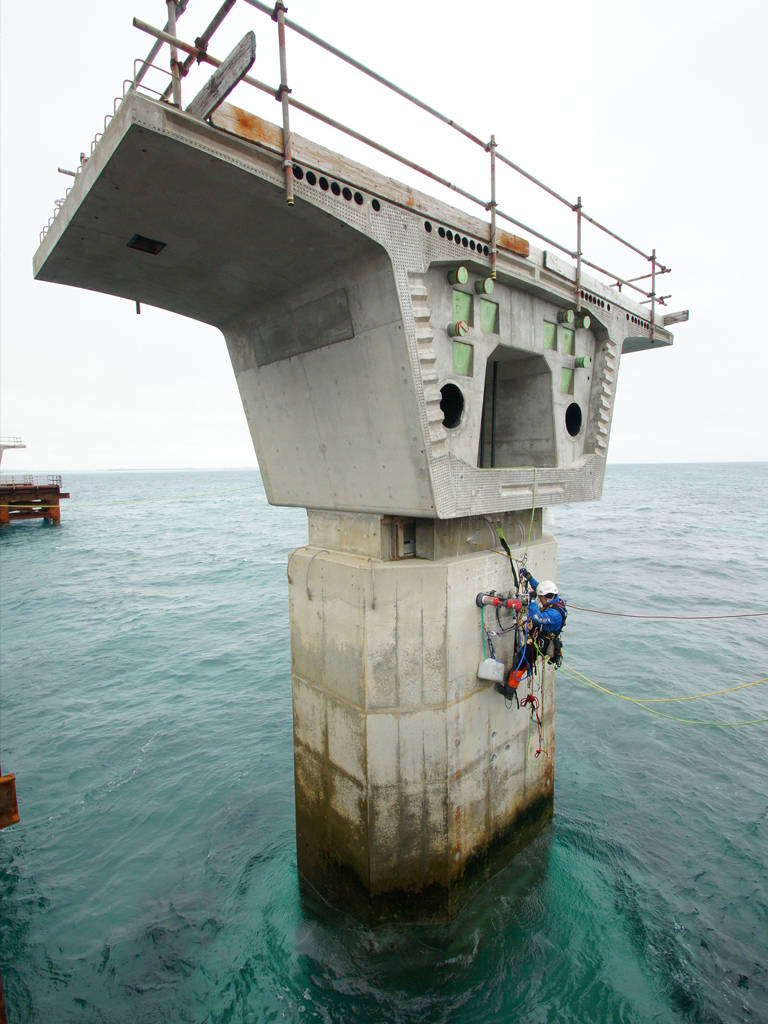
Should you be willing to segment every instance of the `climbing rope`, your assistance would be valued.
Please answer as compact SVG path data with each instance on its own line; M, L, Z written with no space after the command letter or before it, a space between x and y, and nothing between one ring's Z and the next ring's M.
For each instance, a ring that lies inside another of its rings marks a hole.
M723 726L730 727L764 723L768 722L768 718L736 722L725 722L690 720L678 718L647 707L647 704L654 702L669 702L687 699L697 699L705 697L734 691L768 681L768 677L746 684L710 693L696 695L687 698L645 699L638 699L609 690L584 675L565 663L561 668L569 677L614 697L631 702L649 712L680 723L710 726Z
M698 620L709 619L724 619L750 617L768 616L768 612L759 612L731 614L690 616L684 615L651 615L631 613L621 613L594 609L577 606L568 602L568 609L575 609L581 611L616 617L628 617L642 619Z

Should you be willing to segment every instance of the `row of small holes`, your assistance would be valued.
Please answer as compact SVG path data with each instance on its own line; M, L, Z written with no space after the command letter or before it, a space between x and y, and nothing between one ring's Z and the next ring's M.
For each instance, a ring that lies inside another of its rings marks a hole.
M342 195L345 200L350 201L354 198L355 203L360 206L364 204L364 196L358 191L352 192L350 188L346 186L342 187L335 181L329 183L328 179L323 176L317 177L314 172L310 170L305 173L301 167L294 165L293 170L294 177L298 180L306 179L311 186L319 185L322 190L326 191L330 188L331 192L337 196ZM373 199L372 204L373 208L378 211L380 207L378 200Z
M446 229L441 226L438 229L438 233L441 238L447 238L449 241L454 240L457 245L462 245L469 248L473 251L477 250L487 256L491 253L488 246L470 239L457 233L454 235L451 229ZM425 220L424 227L426 232L430 233L433 229L431 222Z
M581 293L581 297L592 303L597 305L610 311L611 307L609 303L608 303L606 308L606 302L591 294L582 290Z
M643 320L634 316L630 316L629 314L626 314L626 319L634 324L639 325L647 329L650 329L650 323Z

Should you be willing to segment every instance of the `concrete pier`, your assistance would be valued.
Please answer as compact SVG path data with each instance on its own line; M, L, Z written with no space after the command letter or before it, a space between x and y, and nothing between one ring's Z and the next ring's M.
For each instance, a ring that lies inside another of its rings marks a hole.
M511 589L509 561L503 555L478 551L477 544L490 543L487 523L475 519L415 521L415 552L397 557L397 530L404 525L389 517L309 512L309 545L294 552L289 561L298 869L325 897L371 924L384 920L426 922L450 919L477 887L532 839L553 816L555 670L545 668L544 723L546 755L534 756L539 742L527 708L510 707L490 684L476 677L484 643L475 598L478 591ZM556 575L556 542L544 532L536 515L528 562L538 576ZM505 534L519 535L517 524L506 515ZM499 637L497 655L512 657Z
M225 102L206 120L131 88L42 235L33 270L39 280L86 288L163 308L217 327L225 338L270 503L308 508L309 539L289 560L298 862L300 872L323 896L367 921L446 921L481 883L541 830L553 814L555 684L549 665L519 689L534 692L544 709L542 754L528 708L513 708L478 674L483 642L478 592L512 590L509 560L498 551L492 519L537 577L557 580L556 543L542 528L540 507L600 498L622 354L672 344L670 331L647 320L647 307L554 254L294 134L292 140L294 205L286 205L283 130ZM496 656L511 668L513 635L498 632Z

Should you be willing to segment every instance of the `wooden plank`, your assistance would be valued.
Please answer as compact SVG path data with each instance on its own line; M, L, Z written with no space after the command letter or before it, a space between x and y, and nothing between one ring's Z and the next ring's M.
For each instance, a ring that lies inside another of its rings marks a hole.
M250 30L241 40L187 107L185 112L202 119L208 118L222 103L229 94L249 71L255 60L255 34Z
M273 150L282 157L284 152L283 135L282 129L276 125L240 108L225 102L211 115L211 122L215 127Z
M530 254L530 244L528 240L503 230L497 230L497 245L515 253L528 257Z
M679 323L687 322L689 319L689 310L686 310L668 314L662 316L662 320L664 327L670 326Z

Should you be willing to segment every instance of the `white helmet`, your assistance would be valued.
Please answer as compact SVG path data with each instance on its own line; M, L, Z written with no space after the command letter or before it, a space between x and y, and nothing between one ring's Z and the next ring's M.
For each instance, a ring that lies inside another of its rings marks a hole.
M548 603L554 599L558 593L557 585L552 581L546 580L539 583L536 591L538 599L543 599Z

